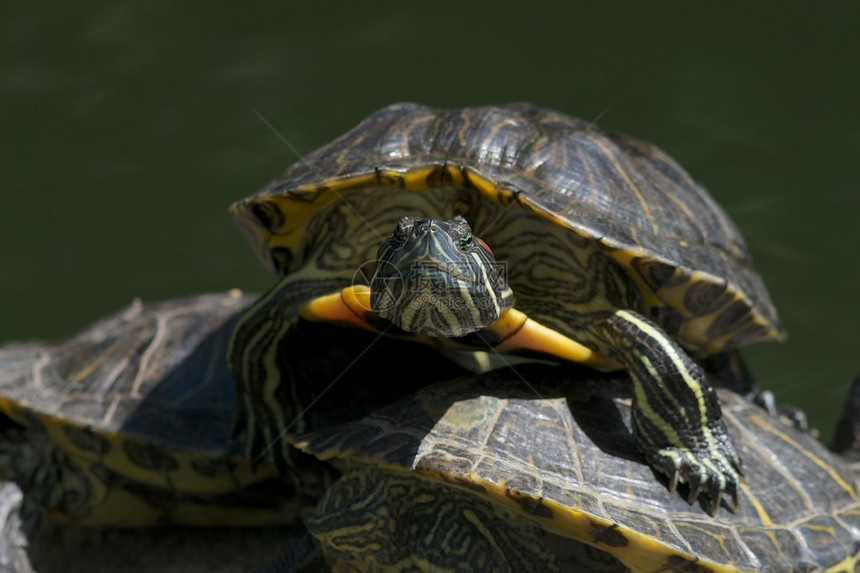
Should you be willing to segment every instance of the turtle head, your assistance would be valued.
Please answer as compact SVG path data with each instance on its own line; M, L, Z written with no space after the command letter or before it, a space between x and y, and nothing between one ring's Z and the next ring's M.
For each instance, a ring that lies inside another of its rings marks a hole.
M448 221L408 216L400 220L391 236L382 244L377 255L377 267L371 283L371 307L374 312L407 332L438 337L460 337L482 329L497 319L512 303L513 296L502 271L489 247L472 233L470 226L462 216Z

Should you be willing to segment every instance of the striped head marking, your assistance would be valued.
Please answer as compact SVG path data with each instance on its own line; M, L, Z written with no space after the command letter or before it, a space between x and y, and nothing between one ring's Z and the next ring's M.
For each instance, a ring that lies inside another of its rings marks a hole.
M473 236L469 224L460 215L449 221L407 216L399 221L393 233L381 246L377 255L377 268L371 283L371 307L381 317L408 332L438 337L460 337L484 328L497 319L512 303L512 291L507 285L503 266L497 263L491 250L482 240Z

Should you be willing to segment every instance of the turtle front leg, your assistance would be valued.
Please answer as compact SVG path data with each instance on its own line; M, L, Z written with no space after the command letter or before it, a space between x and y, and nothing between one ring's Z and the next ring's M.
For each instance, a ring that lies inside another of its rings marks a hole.
M653 469L669 477L669 489L673 492L679 482L689 484L690 490L688 501L692 503L704 491L710 498L710 515L715 514L723 492L731 494L733 511L737 504L737 490L741 475L741 462L727 431L716 394L699 367L659 326L637 313L627 310L618 310L601 327L611 347L610 355L628 370L634 381L632 421L634 439Z

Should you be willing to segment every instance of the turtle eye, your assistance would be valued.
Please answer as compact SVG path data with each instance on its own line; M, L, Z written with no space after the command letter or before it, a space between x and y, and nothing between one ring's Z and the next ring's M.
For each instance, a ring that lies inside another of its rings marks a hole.
M471 233L464 234L459 240L458 247L462 250L466 250L472 247L474 243L474 239Z
M402 223L399 223L395 228L391 238L391 243L396 246L400 246L405 242L407 238L407 234Z

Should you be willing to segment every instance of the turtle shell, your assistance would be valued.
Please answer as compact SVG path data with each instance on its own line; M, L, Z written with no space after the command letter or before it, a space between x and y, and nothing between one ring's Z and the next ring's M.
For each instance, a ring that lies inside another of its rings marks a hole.
M128 307L101 320L58 345L36 346L13 345L3 349L0 360L4 366L0 380L0 403L9 415L26 425L32 416L89 429L95 434L119 434L181 448L215 451L241 451L240 443L230 439L230 418L235 406L235 388L228 370L222 367L224 352L218 355L215 351L225 346L230 333L230 321L254 299L235 290L231 293L217 294L146 304L137 299ZM21 368L10 362L13 358L31 362L30 368Z
M519 365L517 374L505 368L481 376L434 384L355 423L289 439L301 449L343 467L368 466L414 480L442 485L455 494L426 490L423 500L430 520L445 512L445 524L458 522L451 502L457 496L470 499L456 509L466 517L477 504L492 504L498 515L480 521L484 538L503 539L513 515L526 520L542 531L597 548L637 571L722 571L853 570L860 561L860 503L856 474L808 435L800 433L731 392L719 391L728 430L743 457L746 471L757 478L741 483L737 512L722 511L710 518L703 506L689 505L657 480L637 451L630 432L630 383L622 377L599 377L583 372L573 373L546 366ZM372 483L364 493L351 492L369 514L350 515L341 510L337 521L371 538L374 530L360 520L389 515L374 500L383 486ZM423 544L435 548L441 543L467 548L462 539L449 539L452 524L438 530L445 538ZM401 532L405 539L412 530L428 534L435 529L418 525ZM308 519L312 532L325 518L318 515ZM466 549L455 558L464 564L474 557ZM567 570L564 565L550 559L547 570ZM349 531L327 531L326 537L349 536ZM569 385L570 376L586 377ZM322 512L333 499L321 501ZM547 553L535 547L533 556Z
M760 340L781 339L784 335L779 319L736 226L708 194L667 153L648 143L557 112L525 104L442 110L408 103L391 105L371 115L352 130L302 159L260 192L233 205L232 213L257 253L270 268L283 275L295 270L305 260L308 223L326 212L325 207L338 200L350 201L349 191L378 186L380 194L404 189L418 191L446 186L469 188L485 199L499 203L516 202L546 218L548 224L561 225L590 240L599 242L608 254L626 270L648 303L661 307L658 323L671 324L698 322L686 343L692 347L704 347L707 352Z
M214 525L228 518L232 524L284 523L296 517L288 486L275 478L275 471L266 464L254 471L240 441L231 435L236 405L235 383L225 364L226 348L234 321L254 297L234 291L154 303L133 302L130 306L100 321L58 345L12 344L0 348L0 410L25 429L9 428L1 439L0 470L24 484L30 500L36 498L59 519L73 519L89 525L142 525L165 522ZM52 463L60 481L46 481L39 465ZM34 488L42 488L38 494L30 495Z

